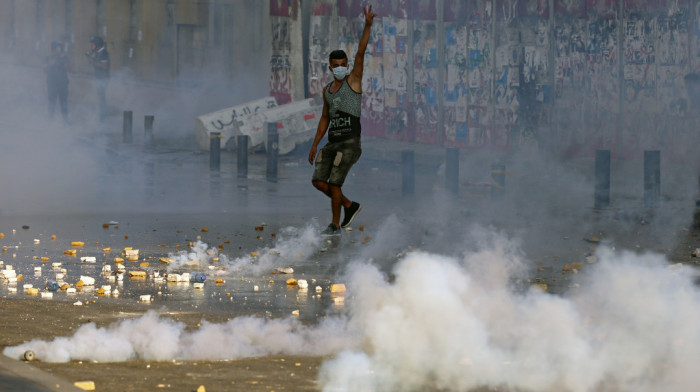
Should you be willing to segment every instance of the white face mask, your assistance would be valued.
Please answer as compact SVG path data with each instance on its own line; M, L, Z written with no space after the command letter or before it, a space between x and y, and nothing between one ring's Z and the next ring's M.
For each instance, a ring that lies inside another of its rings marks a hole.
M349 73L348 68L343 66L339 66L332 69L332 71L334 76L337 80L341 80L345 78Z

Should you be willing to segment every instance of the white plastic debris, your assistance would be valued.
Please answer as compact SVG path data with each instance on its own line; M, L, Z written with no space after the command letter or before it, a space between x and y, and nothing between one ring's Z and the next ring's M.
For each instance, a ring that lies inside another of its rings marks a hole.
M72 287L70 287L66 289L66 293L69 294L75 294L77 292L76 288Z
M11 287L8 287L8 293L17 293L17 287L13 286L9 286Z
M94 286L95 282L95 279L89 276L81 275L80 279L83 283L84 286Z
M297 281L299 289L301 290L305 290L308 289L309 286L307 281L303 279L301 279Z
M316 285L315 290L317 293L321 293L322 292L322 288L321 286L317 286Z
M56 273L56 280L63 280L65 276L65 274L63 273Z
M126 258L131 259L140 257L139 256L139 249L135 249L125 248L123 252L123 256Z
M34 267L34 272L36 273L40 273L42 272L42 268L40 267Z
M81 306L84 304L80 301L77 301L72 304L75 306Z
M49 299L53 298L53 292L41 292L41 298L44 299Z
M34 244L40 244L40 239L34 239L33 242L34 240Z
M293 268L289 267L280 267L276 269L277 272L283 274L293 274L294 272Z
M255 292L259 291L259 287L258 285L254 285L253 289Z
M150 295L141 295L139 298L139 302L151 302L152 298L152 296Z
M104 265L102 269L103 274L107 274L111 273L112 270L110 265Z
M84 256L80 258L81 262L88 263L95 263L96 261L96 257L92 256Z
M197 282L193 283L193 288L196 289L200 290L204 288L204 283L202 282Z
M60 262L53 262L52 264L52 268L57 269L61 267L62 265L62 263Z
M182 279L181 275L173 273L167 275L167 280L170 282L178 282L182 281Z
M33 288L33 284L24 284L23 286L23 290L27 290L31 288Z

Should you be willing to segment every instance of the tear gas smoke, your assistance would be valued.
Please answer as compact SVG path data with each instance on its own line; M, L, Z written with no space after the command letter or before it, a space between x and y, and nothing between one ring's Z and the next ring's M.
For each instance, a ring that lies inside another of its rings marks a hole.
M393 282L373 263L353 262L345 275L351 300L344 316L321 321L317 326L304 327L293 319L263 319L240 317L223 324L204 324L197 332L186 332L181 324L158 317L153 311L138 319L122 321L103 329L87 323L70 338L57 338L52 342L34 341L5 349L4 354L16 358L30 348L44 361L92 360L117 361L139 358L156 360L177 359L228 359L270 354L311 355L336 354L322 366L319 377L324 390L422 391L427 390L464 391L484 386L537 391L647 391L691 389L700 382L695 366L700 362L700 318L696 311L700 305L700 295L687 268L670 268L663 256L647 253L618 252L601 247L597 253L599 263L586 266L565 296L554 295L530 287L525 279L528 265L516 243L498 234L483 233L470 236L472 250L457 257L417 251L406 254L395 266Z
M274 247L267 247L257 250L257 257L249 254L233 258L200 241L196 242L189 251L181 251L167 255L174 261L167 266L169 271L185 267L194 268L205 268L209 265L213 265L215 256L219 258L217 266L229 273L249 273L255 275L266 273L278 267L287 267L304 260L320 249L321 239L317 233L319 229L311 224L303 228L288 227L281 230L277 235Z

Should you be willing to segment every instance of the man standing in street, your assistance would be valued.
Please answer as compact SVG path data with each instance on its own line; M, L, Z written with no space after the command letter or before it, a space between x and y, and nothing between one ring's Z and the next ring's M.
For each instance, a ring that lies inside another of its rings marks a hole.
M55 41L51 43L51 54L46 57L45 65L45 69L47 76L48 108L50 117L53 118L56 102L58 100L63 119L67 123L68 121L68 111L67 106L68 86L69 82L68 75L68 59L65 54L63 42Z
M104 121L107 115L106 90L109 81L110 73L110 59L109 54L105 47L104 41L100 36L95 36L90 39L91 49L85 54L93 67L95 72L95 80L99 102L99 115L100 121Z
M371 27L375 16L370 5L368 9L364 8L365 24L355 57L352 71L348 70L348 55L342 50L333 50L329 56L329 69L333 74L333 81L323 88L323 110L308 157L310 164L316 164L312 179L312 185L331 199L332 221L321 234L330 236L339 235L341 229L349 226L362 208L360 204L350 200L342 193L342 185L352 165L357 162L361 154L361 126L360 122L361 116L362 82L364 55L370 36ZM328 131L328 143L317 153L317 147ZM344 211L344 220L340 223L340 212L342 206Z

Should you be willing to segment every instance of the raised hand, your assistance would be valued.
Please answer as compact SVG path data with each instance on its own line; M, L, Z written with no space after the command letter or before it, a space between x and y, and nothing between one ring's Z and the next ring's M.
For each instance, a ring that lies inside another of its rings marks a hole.
M372 12L372 4L371 6L370 4L368 9L363 6L363 10L365 18L365 24L367 25L371 25L376 14Z

